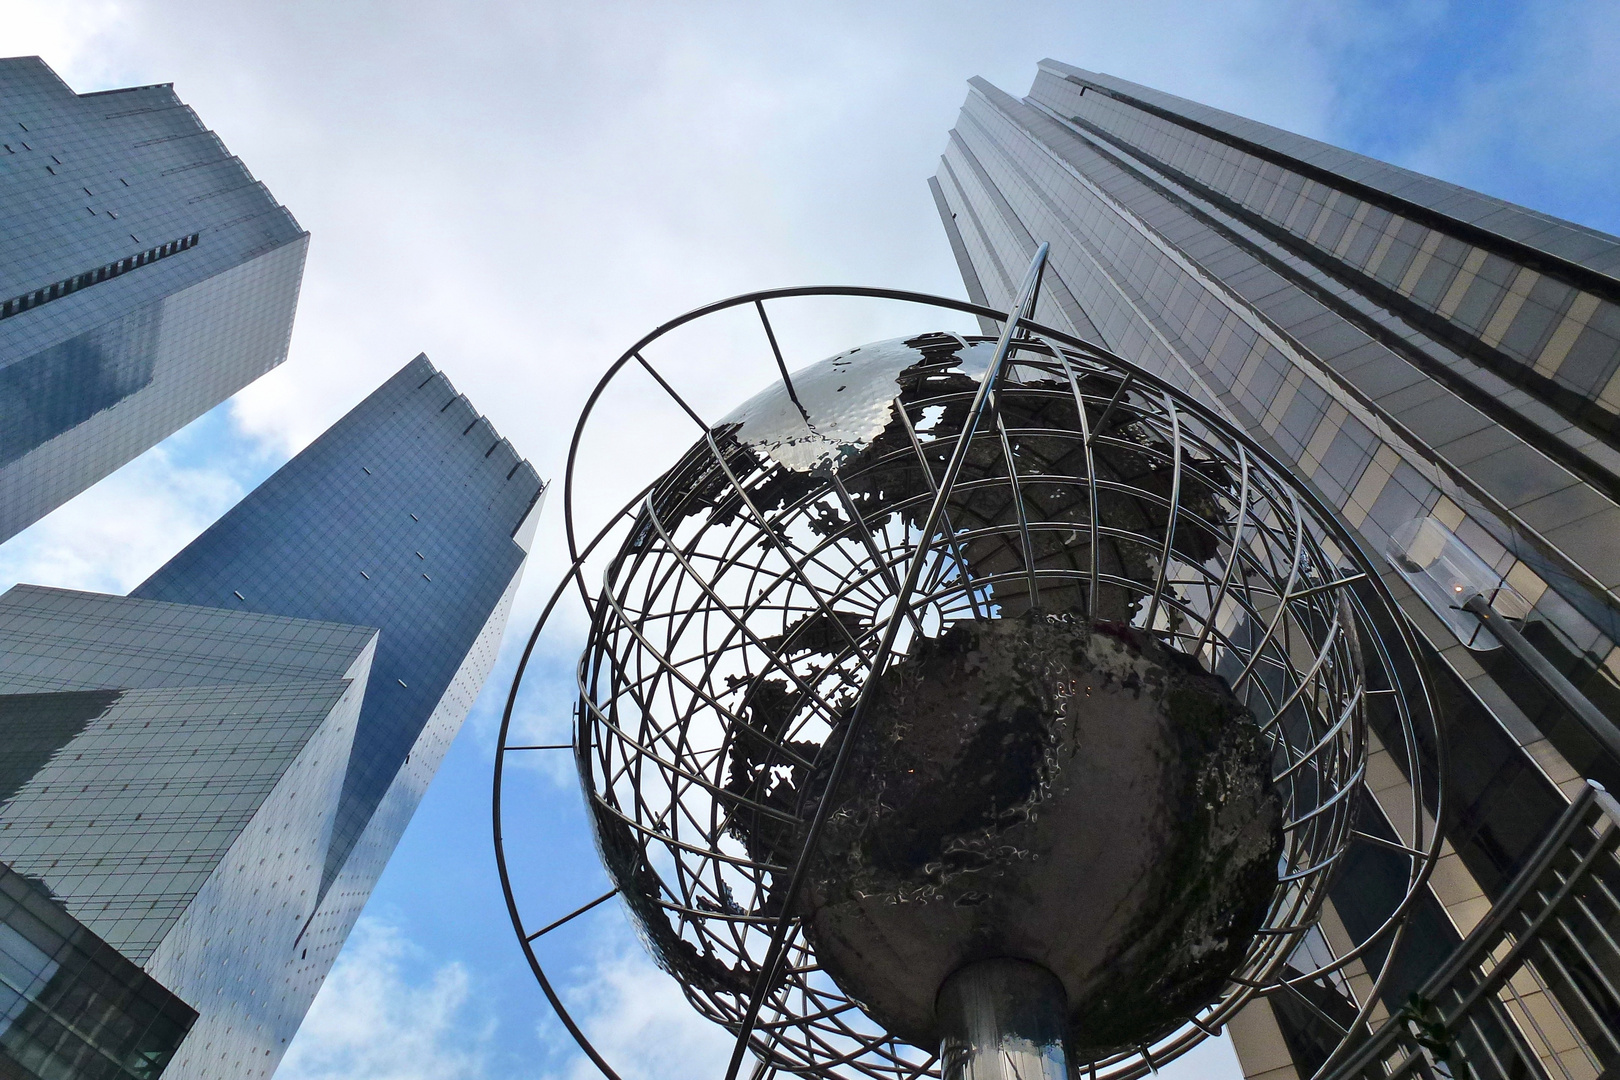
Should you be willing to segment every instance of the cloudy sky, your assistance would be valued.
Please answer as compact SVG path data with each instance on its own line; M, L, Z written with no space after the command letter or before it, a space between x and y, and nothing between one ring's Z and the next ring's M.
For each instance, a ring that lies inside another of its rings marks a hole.
M424 350L545 476L559 475L574 414L602 366L654 324L710 299L756 288L819 281L963 293L925 186L973 74L1021 95L1043 55L1137 80L1611 231L1620 231L1613 166L1620 144L1620 5L1553 0L972 3L408 2L349 0L0 0L0 55L40 54L78 91L168 81L314 235L288 363L0 549L0 590L17 581L125 592L412 356ZM554 504L527 572L504 662L451 753L281 1071L290 1080L588 1076L523 965L500 902L488 835L488 782L497 706L519 640L561 569ZM605 904L549 957L569 998L626 1076L713 1078L727 1041L688 1014L676 991L643 960L620 912ZM526 883L534 908L561 911L603 890L570 778L543 762L515 778L527 815L516 844L549 869ZM631 387L605 430L588 508L605 506L616 482L664 462L690 435ZM723 411L762 379L756 347L725 329L666 358L694 400ZM919 328L894 313L849 305L783 316L795 365L860 342ZM566 618L546 641L523 722L537 733L560 731L568 701L556 682L578 640ZM1219 1044L1169 1071L1181 1076L1237 1076L1229 1048Z

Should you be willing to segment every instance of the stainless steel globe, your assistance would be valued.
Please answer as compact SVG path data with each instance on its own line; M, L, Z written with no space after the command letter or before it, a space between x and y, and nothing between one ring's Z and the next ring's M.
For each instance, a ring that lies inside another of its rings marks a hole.
M1045 986L1052 1059L1098 1075L1139 1076L1217 1030L1251 998L1360 965L1374 975L1435 856L1433 763L1441 745L1414 641L1354 538L1311 493L1211 407L1100 350L1031 324L1026 306L994 338L935 332L865 345L789 374L701 431L689 450L603 530L600 582L583 577L591 548L576 548L570 579L590 610L573 747L599 849L615 888L654 956L700 1012L734 1031L762 1068L815 1076L927 1076L972 1060L962 1002L991 985ZM1406 896L1358 947L1332 949L1311 936L1336 864L1357 835L1371 738L1410 769L1412 804L1396 845L1410 854ZM501 858L515 925L543 986L578 1035L540 963ZM1028 965L1035 982L1009 982L1007 963ZM962 973L989 972L965 990Z

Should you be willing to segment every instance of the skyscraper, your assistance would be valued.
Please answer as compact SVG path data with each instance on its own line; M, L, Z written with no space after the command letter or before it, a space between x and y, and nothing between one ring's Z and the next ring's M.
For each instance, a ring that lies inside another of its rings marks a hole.
M0 250L0 542L5 540L284 361L309 237L167 84L77 95L37 57L0 59Z
M0 1027L0 1059L42 1077L144 1076L168 1063L186 1036L208 1043L206 1075L254 1076L274 1067L265 1013L307 1009L311 964L290 951L294 937L316 901L322 862L378 636L374 629L19 585L0 598L0 713L6 736L0 759L0 858L16 895L75 927L104 961L64 964L27 917L8 910L0 934L7 1023ZM165 1014L184 1017L183 1023L153 1023Z
M378 627L382 632L370 688L362 708L319 888L325 903L305 933L311 945L336 952L494 663L544 489L535 472L423 355L417 357L133 592L130 596Z
M1 600L0 717L26 735L0 753L0 861L30 887L11 890L58 913L127 961L123 979L166 1007L164 1024L145 1023L150 1007L108 1030L106 1053L57 1038L55 1053L102 1061L127 1044L168 1062L165 1077L262 1077L273 1072L495 661L544 489L535 473L426 359L419 355L125 599L19 586ZM71 1019L40 986L14 988L22 1009ZM33 1020L13 1040L38 1058L55 1029ZM128 992L94 998L78 1013L118 1015ZM27 1063L0 1026L0 1054Z
M1005 308L1038 242L1053 244L1038 319L1098 343L1189 391L1250 433L1318 490L1389 567L1386 577L1428 647L1452 747L1443 857L1374 1016L1389 1017L1484 918L1586 778L1620 783L1620 760L1601 746L1620 711L1620 355L1620 239L1126 81L1046 60L1023 100L976 78L930 187L971 298ZM1232 1028L1247 1075L1310 1076L1333 1043L1322 1018L1345 1015L1331 994L1307 1006L1286 996L1257 1001ZM1586 721L1509 656L1439 586L1434 568L1443 563L1501 601L1535 649L1605 715ZM1387 853L1365 843L1354 846L1323 925L1341 951L1362 941L1398 870ZM1374 742L1375 792L1407 781ZM1547 1063L1593 1034L1538 1048ZM1356 993L1354 976L1337 993Z

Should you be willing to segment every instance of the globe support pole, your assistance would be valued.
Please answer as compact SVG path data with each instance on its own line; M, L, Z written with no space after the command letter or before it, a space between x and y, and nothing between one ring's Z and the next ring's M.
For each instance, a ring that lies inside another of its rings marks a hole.
M1048 969L1025 960L991 959L968 964L947 978L939 993L936 1013L942 1033L940 1056L943 1080L1068 1080L1064 1035L1067 1009L1066 994L1060 981Z

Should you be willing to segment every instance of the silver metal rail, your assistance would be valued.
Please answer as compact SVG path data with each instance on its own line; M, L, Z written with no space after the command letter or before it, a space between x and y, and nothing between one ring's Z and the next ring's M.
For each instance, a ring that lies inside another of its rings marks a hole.
M1494 1080L1589 1080L1620 1063L1620 857L1620 804L1597 784L1589 783L1558 821L1484 920L1416 995L1324 1080L1399 1080L1406 1077Z
M1476 616L1514 658L1534 676L1586 729L1613 756L1620 759L1620 728L1602 712L1504 617L1480 594L1463 603L1463 609Z

